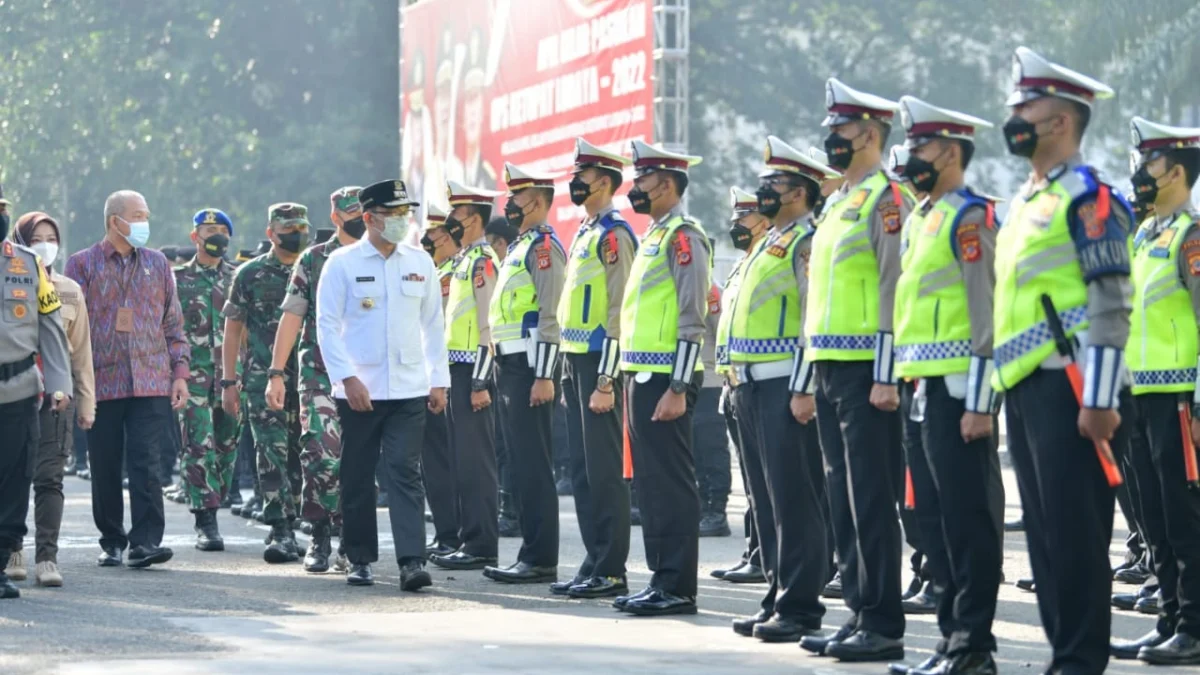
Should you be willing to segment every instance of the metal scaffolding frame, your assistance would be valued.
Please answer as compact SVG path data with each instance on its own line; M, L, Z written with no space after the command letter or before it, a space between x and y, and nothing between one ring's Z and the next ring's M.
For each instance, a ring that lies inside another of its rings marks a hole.
M668 151L684 153L688 152L688 54L690 46L689 25L689 0L654 0L653 15L654 37L653 68L654 80L654 140Z

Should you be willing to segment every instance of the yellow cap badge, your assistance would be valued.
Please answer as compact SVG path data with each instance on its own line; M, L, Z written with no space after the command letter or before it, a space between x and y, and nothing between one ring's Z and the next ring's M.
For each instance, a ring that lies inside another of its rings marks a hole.
M374 298L364 298L361 302L361 308L368 310L372 309L375 305Z
M211 209L206 211L204 219L202 224L209 225L218 224L215 211Z

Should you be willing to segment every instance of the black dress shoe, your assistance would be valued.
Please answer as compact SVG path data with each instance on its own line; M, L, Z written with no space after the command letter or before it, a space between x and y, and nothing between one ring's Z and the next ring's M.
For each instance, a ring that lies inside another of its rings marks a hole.
M919 594L925 586L925 582L918 573L914 575L908 587L902 596L902 600L907 600Z
M1177 633L1160 645L1143 647L1138 654L1138 660L1154 665L1195 665L1200 664L1200 639L1184 633Z
M1114 573L1114 580L1125 584L1140 585L1144 583L1150 576L1152 572L1142 563L1140 562L1123 569L1120 569Z
M941 597L941 591L931 580L925 586L919 594L902 601L902 606L904 614L935 614Z
M939 665L946 656L935 652L934 654L915 666L911 666L905 663L893 663L889 664L888 668L890 675L909 675L913 672L919 670L929 670Z
M699 537L727 537L731 535L731 530L729 526L726 514L724 512L714 513L703 514L699 524Z
M1138 658L1140 650L1144 647L1155 647L1166 642L1171 636L1161 634L1158 630L1154 629L1139 638L1132 640L1116 640L1110 642L1110 654L1113 658L1129 660Z
M512 584L533 584L553 582L557 579L557 567L541 567L532 565L524 561L520 561L506 568L502 568L489 566L484 568L483 575L495 581Z
M1015 520L1004 522L1004 532L1021 532L1025 530L1025 523L1024 522L1023 515Z
M1129 611L1133 610L1138 599L1138 594L1134 593L1117 593L1112 595L1110 603L1116 609Z
M173 555L173 551L169 548L158 546L140 546L130 549L128 557L127 566L131 568L145 568L152 565L165 563L172 559Z
M403 591L413 592L432 585L432 580L428 571L426 571L421 561L417 560L410 560L400 567L400 586Z
M76 475L79 478L83 480L90 480L91 476L89 468L85 467L84 468L78 469Z
M1 569L0 572L0 599L14 599L20 597L20 590Z
M711 570L709 574L712 578L723 579L724 575L731 571L737 570L749 564L747 560L742 560L733 566Z
M732 621L732 627L734 632L745 637L750 637L754 635L754 627L771 619L771 614L766 611L760 609L757 613L748 617L739 618Z
M768 643L797 642L804 636L818 634L819 630L813 629L802 625L790 619L776 614L768 620L754 626L752 630L753 637Z
M346 576L347 584L354 586L369 586L374 584L373 573L370 564L363 563L359 564L352 564L350 570Z
M494 565L498 562L495 556L489 557L475 556L461 550L445 555L439 555L431 556L430 561L439 568L453 570L480 570L490 565Z
M1035 580L1032 578L1020 578L1014 583L1017 588L1027 592L1035 592Z
M97 562L98 566L103 567L119 567L123 566L122 555L122 550L116 547L103 548Z
M603 577L593 576L569 588L568 593L569 597L580 599L591 599L618 596L628 592L627 580L623 577Z
M826 585L821 593L822 597L829 599L839 599L843 598L843 589L839 571Z
M629 600L624 607L624 612L637 616L658 616L694 614L698 611L694 598L676 595L660 589L654 589L652 592L638 598Z
M426 544L425 551L427 559L436 556L449 556L458 550L458 547L452 547L435 540Z
M629 601L642 598L654 591L653 587L647 587L637 593L628 595L623 595L615 597L612 602L612 606L620 611L624 611L625 607Z
M844 640L829 644L825 650L825 655L846 662L866 662L898 660L904 658L904 645L901 639L888 638L872 631L860 630Z
M998 669L990 652L969 652L942 659L940 662L929 668L914 668L908 671L908 675L996 675Z
M1159 614L1161 596L1161 592L1157 592L1152 595L1139 599L1135 605L1135 610L1140 613L1150 615L1155 615Z
M586 579L583 576L576 575L569 580L565 581L556 581L548 585L550 592L555 595L567 596L571 587L581 583Z
M832 644L848 638L854 633L855 629L852 625L844 625L835 632L824 636L816 635L802 637L799 643L801 648L819 656L824 656L828 647Z
M761 567L751 564L747 564L739 569L728 571L722 578L723 581L740 584L747 583L765 583L766 579L765 575Z

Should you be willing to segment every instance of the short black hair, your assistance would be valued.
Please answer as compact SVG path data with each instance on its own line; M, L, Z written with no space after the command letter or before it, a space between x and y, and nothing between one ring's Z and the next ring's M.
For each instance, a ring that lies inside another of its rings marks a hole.
M615 193L620 188L623 183L623 175L621 171L614 169L602 167L596 167L602 176L607 176L610 180L612 184L612 191Z
M1188 188L1190 189L1194 187L1200 174L1200 148L1190 147L1191 148L1173 149L1164 154L1168 171L1178 164L1183 167Z
M532 188L535 192L535 194L539 194L544 200L548 208L553 204L554 196L554 189L550 186L545 188Z
M891 132L891 125L883 121L872 118L867 121L868 125L877 129L880 135L879 144L879 149L882 153L886 148L887 142Z
M484 224L485 228L491 219L492 207L491 205L467 204L467 208L468 212L473 215L479 215Z
M511 243L515 241L519 235L517 229L508 223L507 219L503 217L496 217L489 220L485 230L485 235L495 236L504 239L506 243Z
M1081 142L1084 135L1090 123L1092 112L1090 106L1077 101L1060 98L1056 100L1064 102L1076 120L1075 138L1076 142Z
M974 142L960 139L955 140L960 147L961 155L961 168L965 170L970 164L975 150L975 146Z
M681 197L683 196L689 184L689 177L687 173L676 171L665 171L664 173L669 177L676 189L677 195Z
M822 196L820 184L811 178L806 180L797 180L793 185L804 189L805 193L805 202L810 210L815 210L818 202Z

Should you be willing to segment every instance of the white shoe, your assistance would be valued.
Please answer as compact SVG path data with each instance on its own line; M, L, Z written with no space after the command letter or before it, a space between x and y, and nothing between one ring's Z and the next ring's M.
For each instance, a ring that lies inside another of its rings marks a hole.
M61 587L63 584L63 578L57 567L56 563L52 561L43 561L37 563L35 570L35 576L37 584L44 587Z
M19 550L11 554L4 572L12 581L24 581L27 577L27 569L26 571L23 555L23 550Z

